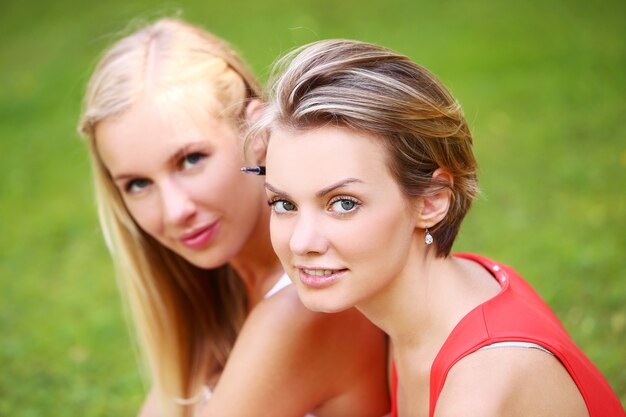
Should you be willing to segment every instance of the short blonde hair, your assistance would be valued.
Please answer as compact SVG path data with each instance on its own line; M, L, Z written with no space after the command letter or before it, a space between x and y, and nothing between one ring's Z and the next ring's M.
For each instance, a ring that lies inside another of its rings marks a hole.
M350 40L326 40L312 43L299 48L279 60L275 66L276 75L267 102L266 112L250 134L255 135L262 131L270 134L273 125L299 130L305 130L330 123L379 137L388 151L388 167L406 196L422 196L447 187L451 190L452 204L445 218L430 229L434 237L438 256L448 256L463 219L478 191L476 170L477 166L472 150L472 137L460 105L443 85L434 75L405 56L376 45ZM433 181L432 174L437 168L445 168L453 178L452 183Z
M247 102L260 96L260 87L252 73L233 49L225 42L200 28L172 18L165 18L148 25L121 39L103 54L88 84L79 130L88 139L101 227L116 267L121 291L130 308L145 358L165 416L191 416L194 407L184 406L174 399L194 397L210 376L223 368L247 312L247 299L243 284L230 267L226 266L212 270L199 269L163 246L139 228L125 206L124 202L99 154L96 144L98 123L125 113L147 92L170 98L174 105L188 104L230 121L238 128L243 121Z

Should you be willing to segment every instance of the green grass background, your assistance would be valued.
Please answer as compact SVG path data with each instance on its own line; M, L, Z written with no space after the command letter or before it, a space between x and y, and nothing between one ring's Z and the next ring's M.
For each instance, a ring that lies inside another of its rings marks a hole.
M0 416L134 416L144 394L132 340L128 334L109 259L98 228L85 146L75 132L84 86L99 55L135 17L146 19L177 13L233 42L263 80L274 57L297 45L322 38L347 37L379 43L405 53L437 73L461 101L474 132L483 194L468 216L455 249L479 252L516 266L552 306L573 337L606 376L624 405L626 398L626 283L624 276L626 240L626 38L626 1L450 1L388 0L384 2L324 0L308 1L209 1L154 2L129 0L54 2L2 0L0 10Z

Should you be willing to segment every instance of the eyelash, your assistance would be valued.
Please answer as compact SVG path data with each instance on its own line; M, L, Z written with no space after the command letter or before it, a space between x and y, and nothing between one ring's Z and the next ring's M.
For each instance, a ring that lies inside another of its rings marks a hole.
M201 152L190 152L181 157L181 158L178 164L179 168L181 169L185 169L185 164L190 157L199 157L199 159L194 163L192 163L192 166L186 169L189 169L190 169L194 167L204 160L204 159L208 157L209 156L205 153Z
M183 170L187 169L191 169L198 165L203 160L209 156L205 153L201 152L190 152L182 156L177 165L179 169ZM123 187L125 192L129 194L135 194L141 192L144 188L150 184L150 180L139 178L128 181ZM198 157L198 160L196 162L192 162L192 166L186 168L185 164L190 157ZM133 191L132 188L140 182L144 182L146 183L141 189L137 191Z
M338 216L344 216L349 215L354 213L361 207L362 203L361 201L353 197L349 196L335 196L327 203L328 209L326 210ZM296 210L287 210L290 212L297 211L297 206L292 202L280 197L276 196L268 199L268 205L273 209L274 213L279 215L288 213L282 212L278 212L275 208L278 203L283 202L291 204ZM331 207L336 203L343 201L349 201L354 203L354 207L346 212L339 212L331 210Z
M296 205L295 204L286 199L276 196L274 197L273 197L268 200L268 204L272 210L272 212L278 215L288 214L286 213L295 211L297 210L289 210L286 212L278 212L276 209L277 204L281 202L290 203L295 209Z
M354 203L354 208L347 212L334 212L336 215L343 216L349 215L354 213L362 206L362 202L354 197L350 196L342 195L344 196L339 196L333 197L328 204L331 208L335 203L342 201L349 201Z
M135 194L140 192L146 187L150 184L150 181L146 179L139 178L137 179L133 179L127 182L124 186L124 191L129 194ZM132 189L138 182L144 182L146 183L141 189L137 191L133 191Z

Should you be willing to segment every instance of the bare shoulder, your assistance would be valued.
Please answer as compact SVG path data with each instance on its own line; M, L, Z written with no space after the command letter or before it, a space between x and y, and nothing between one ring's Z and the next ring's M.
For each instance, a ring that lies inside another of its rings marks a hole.
M320 320L322 316L307 309L300 300L294 287L290 285L269 298L262 301L254 308L246 320L246 324L250 326L254 325L263 324L270 326L275 330L279 330L283 327L293 328L294 325L307 327Z
M470 354L453 366L449 373L438 401L435 412L435 417L443 417L463 415L470 417L510 416L547 415L558 417L587 417L588 413L584 401L573 380L557 358L549 353L537 349L529 348L508 347L480 351Z
M258 331L272 334L273 337L279 337L288 344L295 343L302 345L304 340L315 339L315 346L310 346L310 350L320 353L324 346L324 342L329 342L332 346L333 355L339 354L342 347L350 349L358 345L360 351L369 347L376 348L385 348L385 335L357 310L353 308L339 313L328 314L315 312L308 309L302 304L294 287L290 286L268 299L258 304L247 319L244 327L246 331Z
M301 303L294 288L290 286L260 303L252 310L240 332L209 406L215 408L214 402L226 403L231 398L242 395L241 387L246 386L245 397L248 403L254 402L258 409L273 409L276 415L302 415L313 410L318 417L333 416L340 417L354 415L379 416L388 412L388 398L385 375L386 340L384 334L369 322L356 310L333 314L311 312ZM239 415L230 404L228 409L222 407L217 415ZM246 404L237 403L240 408Z

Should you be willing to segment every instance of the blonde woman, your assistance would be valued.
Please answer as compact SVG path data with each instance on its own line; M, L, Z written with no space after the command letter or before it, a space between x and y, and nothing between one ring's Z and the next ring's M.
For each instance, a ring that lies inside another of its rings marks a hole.
M269 131L266 186L272 208L271 233L273 245L306 306L316 311L339 312L355 306L389 335L396 372L392 371L393 416L480 417L515 416L622 417L625 411L604 377L572 341L552 311L513 268L475 254L449 254L459 228L477 190L476 163L472 150L472 137L459 104L435 76L403 55L375 45L347 40L329 40L310 44L284 59L286 67L276 82L272 97L256 129Z
M335 315L312 313L302 305L271 248L268 225L270 212L264 197L263 177L241 174L243 129L262 114L258 82L236 53L223 41L197 27L174 19L161 19L118 41L103 55L89 82L79 129L88 138L101 225L119 277L120 287L128 302L153 387L140 416L270 416L301 417L310 412L319 417L380 416L389 411L385 372L385 336L354 309ZM261 142L252 144L252 162L261 163L266 150Z

